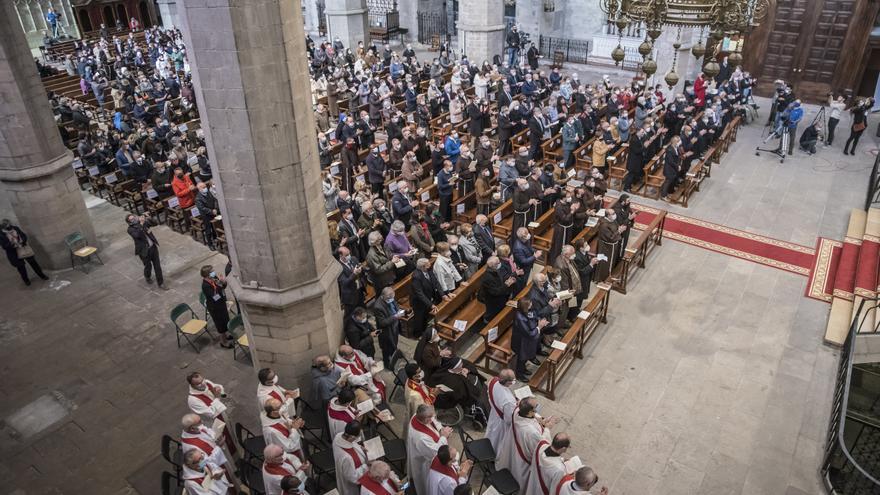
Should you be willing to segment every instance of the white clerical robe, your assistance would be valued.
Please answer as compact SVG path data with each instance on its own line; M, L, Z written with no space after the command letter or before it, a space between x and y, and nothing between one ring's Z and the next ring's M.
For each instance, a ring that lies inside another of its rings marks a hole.
M213 480L212 473L223 472L223 469L215 464L208 462L204 471L197 471L192 469L185 465L183 466L182 477L187 495L226 495L231 485L224 476Z
M399 490L397 483L392 479L387 479L380 483L378 483L370 478L366 473L360 480L361 485L359 495L395 495Z
M485 437L489 439L497 455L500 451L501 445L505 434L510 428L510 423L514 409L516 408L517 401L510 388L505 386L500 383L496 376L490 382L487 388L490 410Z
M339 433L334 437L332 446L335 466L336 480L337 489L340 495L356 495L360 493L359 482L360 478L368 471L367 459L366 454L363 449L359 444L350 442L343 438L343 433Z
M294 455L301 459L303 458L301 443L301 436L299 430L290 427L290 420L284 417L276 418L270 418L264 412L261 416L261 420L263 435L267 445L278 445L286 452Z
M343 432L347 424L357 419L358 413L356 409L350 406L343 406L338 403L338 398L332 398L328 404L328 410L327 408L329 432L331 438L335 438L338 433Z
M192 433L184 429L181 434L182 451L185 455L188 451L196 449L204 453L208 462L219 466L223 466L227 463L227 459L223 450L216 442L213 431L201 424L198 433Z
M198 390L190 386L187 400L190 410L194 413L199 415L202 421L202 424L208 427L212 427L216 418L226 424L223 431L223 437L226 447L232 455L235 455L237 450L230 430L234 425L224 413L228 407L218 398L224 393L223 386L209 381L205 378L204 383L207 385L205 390ZM213 393L216 389L217 394Z
M541 426L537 419L519 416L518 408L513 411L510 431L505 434L501 449L496 460L496 468L501 469L508 468L521 487L526 487L530 466L539 441L543 439L549 441L551 440L550 430Z
M264 406L267 399L272 398L279 400L283 404L286 402L285 389L277 385L271 385L267 386L260 383L257 389L257 395L258 405L260 413L264 412ZM282 408L282 413L285 414L284 408Z
M428 491L427 495L452 495L456 487L461 484L467 483L467 476L462 476L458 471L457 466L444 466L435 455L430 468L428 478Z
M287 476L294 476L300 479L304 486L307 476L301 462L296 456L284 453L281 464L270 464L264 461L262 470L265 495L283 495L280 485L283 478Z
M581 490L574 482L574 474L566 474L560 481L557 486L553 495L590 495L593 493L588 490Z
M379 378L373 376L371 370L375 361L368 357L362 352L358 350L354 350L354 356L348 361L338 354L336 355L335 364L342 368L343 372L348 371L350 375L347 380L347 383L356 387L364 387L376 404L385 399L385 383Z
M533 461L530 467L527 490L525 494L532 495L554 495L555 490L560 481L566 475L566 470L563 458L558 456L547 456L548 449L550 445L549 441L541 440L533 456Z
M440 435L441 425L434 419L427 425L421 423L414 415L410 421L410 425L407 440L407 472L417 494L428 494L428 476L432 460L436 455L440 446L447 445L447 439Z

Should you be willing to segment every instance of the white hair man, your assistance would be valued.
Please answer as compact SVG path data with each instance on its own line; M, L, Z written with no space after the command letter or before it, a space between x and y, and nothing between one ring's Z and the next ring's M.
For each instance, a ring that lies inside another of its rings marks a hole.
M399 481L387 463L378 460L371 463L367 472L360 478L360 495L394 495L400 492Z
M190 412L182 417L181 424L183 429L181 435L182 452L185 454L193 450L197 450L203 453L208 462L217 466L226 467L228 473L235 473L234 467L229 464L228 459L221 445L218 445L217 440L222 438L222 432L219 436L214 432L203 425L200 416ZM237 479L233 478L233 482L237 483Z
M411 418L407 438L407 470L417 494L428 494L428 476L431 464L440 446L448 445L448 439L452 432L451 428L442 426L435 418L435 410L433 406L427 404L423 404L418 407L415 415Z
M301 434L299 430L306 424L302 418L289 419L282 414L282 402L271 396L265 403L263 412L261 415L261 423L263 435L267 444L280 446L285 452L293 455L302 460L304 460L301 444Z
M184 488L187 495L226 495L231 485L225 478L225 469L209 461L204 453L198 449L191 449L184 454L184 463L182 471L182 478L184 482Z
M366 391L376 405L385 398L385 384L380 378L374 377L371 371L374 364L374 360L368 357L362 352L353 348L349 345L341 345L338 350L335 361L336 365L343 369L343 375L347 370L347 383L352 386L358 387Z
M299 479L303 485L309 473L310 465L308 462L303 463L295 456L285 453L283 449L277 445L267 445L263 450L264 459L262 470L265 495L286 495L281 487L281 483L284 478L289 476L293 476Z
M505 434L510 428L513 412L516 407L517 401L511 390L512 386L516 383L514 370L505 369L500 372L498 376L491 379L487 388L490 410L486 435L496 452L500 451L502 441Z

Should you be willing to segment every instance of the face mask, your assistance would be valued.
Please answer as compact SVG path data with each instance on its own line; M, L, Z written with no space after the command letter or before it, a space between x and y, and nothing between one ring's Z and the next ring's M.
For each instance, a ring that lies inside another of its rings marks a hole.
M206 390L207 387L205 383L204 382L200 384L193 387L197 390L203 391Z
M205 470L207 465L207 460L204 458L203 458L199 461L198 465L200 470Z
M346 215L345 219L349 221L353 220L353 216L351 215Z
M577 255L571 255L570 258L570 260L575 260L576 256Z
M209 277L213 278L216 277L216 272L212 271L209 273Z
M276 374L271 381L272 386L273 385L277 385L279 378L277 374Z

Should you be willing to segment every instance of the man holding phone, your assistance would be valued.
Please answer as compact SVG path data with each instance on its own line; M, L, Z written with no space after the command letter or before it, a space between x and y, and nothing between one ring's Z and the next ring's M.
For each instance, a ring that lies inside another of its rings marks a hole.
M202 278L202 290L205 300L205 305L220 336L220 346L226 348L233 348L232 340L227 334L227 327L229 320L229 316L225 294L225 290L227 283L222 275L218 275L211 265L204 265L200 271Z

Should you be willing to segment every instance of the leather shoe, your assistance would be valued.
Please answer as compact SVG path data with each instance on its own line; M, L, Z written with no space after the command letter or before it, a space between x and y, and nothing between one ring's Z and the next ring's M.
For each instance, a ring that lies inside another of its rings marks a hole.
M544 357L549 356L549 354L546 350L545 352L543 349L537 352L537 355L540 356Z
M40 275L40 278L43 280L49 280L49 277L45 275Z
M532 359L528 361L536 366L539 366L541 362L536 359Z
M153 283L153 279L149 277L146 277L145 280L147 284L151 284Z

